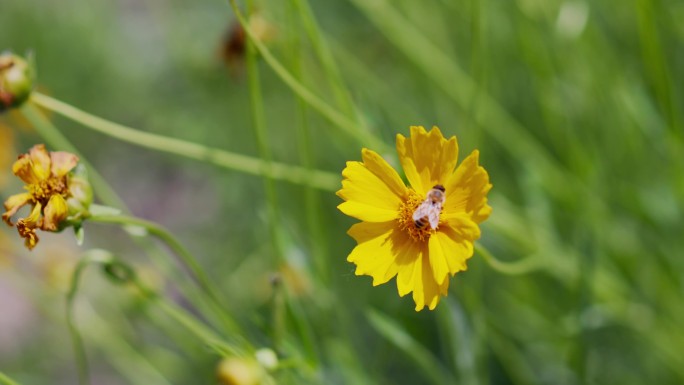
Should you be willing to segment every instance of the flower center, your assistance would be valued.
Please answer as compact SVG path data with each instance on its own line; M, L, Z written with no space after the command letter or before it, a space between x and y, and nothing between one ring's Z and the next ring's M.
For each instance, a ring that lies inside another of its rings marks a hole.
M435 232L430 225L418 227L413 219L413 215L416 210L425 199L413 190L409 190L409 196L401 205L399 209L399 217L398 219L400 228L408 233L409 236L415 241L424 242L428 240L431 234Z
M47 179L33 184L27 185L27 189L35 201L39 202L44 206L46 205L52 195L59 194L67 198L69 191L67 185L66 177L58 178L52 176Z

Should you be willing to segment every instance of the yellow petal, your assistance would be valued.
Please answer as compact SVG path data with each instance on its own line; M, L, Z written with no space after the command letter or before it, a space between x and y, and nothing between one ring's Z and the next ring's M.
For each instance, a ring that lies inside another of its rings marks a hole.
M4 203L4 206L7 211L2 214L2 218L8 225L12 226L11 218L18 210L29 202L31 198L31 193L21 193L10 196Z
M479 230L475 224L467 218L464 222L464 226L454 227L447 225L440 226L439 230L430 237L429 243L430 263L433 270L435 281L442 282L450 276L467 269L466 261L473 256L473 243L475 236L479 236ZM466 227L465 223L472 224L470 227Z
M343 171L342 189L336 194L346 201L337 207L344 213L363 221L376 222L382 222L395 219L398 214L398 209L407 193L407 189L394 169L375 152L366 149L362 150L363 162L347 162L347 166Z
M481 232L477 223L473 221L471 217L467 213L461 212L452 212L450 213L443 213L441 217L441 221L451 228L456 230L461 238L473 241L480 238ZM439 228L441 231L442 227Z
M34 174L41 180L45 180L50 176L51 168L51 161L50 156L48 152L43 144L34 145L30 150L29 154L31 161Z
M424 196L432 188L438 184L444 185L452 173L457 163L458 155L458 146L456 138L452 137L448 140L444 138L438 127L433 127L429 133L421 126L412 126L410 139L398 134L396 144L401 163L408 180L415 191Z
M41 219L41 214L42 206L40 202L37 202L33 208L29 216L25 218L20 219L17 224L17 227L25 227L33 229L39 227L39 223Z
M491 212L491 208L487 203L487 194L492 186L489 182L489 176L485 169L478 164L479 153L476 149L460 164L445 186L446 190L446 201L444 207L444 213L467 213L475 223L480 223L487 219Z
M50 152L51 161L51 171L53 175L57 177L61 177L65 175L73 169L78 163L79 159L76 155L67 152L61 151L56 152Z
M427 250L427 244L414 243L410 246L405 248L404 253L398 259L399 269L397 277L397 286L400 297L410 292L413 292L413 299L416 305L415 311L421 311L426 305L431 311L435 308L439 301L440 295L446 295L450 281L446 279L439 285L434 278L434 274L431 267Z
M450 271L455 268L453 259L451 258L452 250L439 239L438 233L433 233L429 239L429 261L431 269L433 273L433 278L436 282L441 283L448 279Z
M20 219L17 223L17 230L21 237L25 238L25 246L30 250L35 247L39 240L35 230L39 225L41 217L41 213L42 205L38 202L33 208L30 214L27 218Z
M65 200L62 196L58 194L53 194L50 198L45 208L44 213L44 219L42 227L42 230L49 231L56 231L60 222L66 218L68 214L68 209L67 204Z
M26 154L23 154L18 157L18 159L13 165L12 169L14 174L27 184L35 184L40 182L41 180L37 174L36 176L34 169L30 156Z
M17 223L17 230L21 237L25 239L24 245L30 250L31 250L38 244L39 238L34 228L22 225L21 223Z
M355 275L370 275L373 279L373 287L387 282L397 274L398 268L396 261L398 253L406 249L406 244L411 241L403 232L396 228L396 224L393 220L389 222L379 223L362 222L354 225L349 230L348 234L356 240L358 244L352 251L347 260L356 264Z

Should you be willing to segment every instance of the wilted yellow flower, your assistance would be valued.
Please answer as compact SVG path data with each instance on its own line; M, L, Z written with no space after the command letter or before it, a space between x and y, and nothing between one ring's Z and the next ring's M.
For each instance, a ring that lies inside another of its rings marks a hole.
M26 205L31 205L32 209L28 217L20 219L16 224L17 229L21 237L25 238L25 246L29 249L34 248L39 240L35 229L40 229L44 231L58 231L60 223L70 215L66 200L72 197L69 174L77 165L79 159L76 155L66 152L48 152L43 144L32 146L28 154L21 154L13 166L13 173L26 183L25 188L26 192L11 196L4 202L4 206L7 211L1 215L3 220L12 227L11 217L22 207Z
M480 237L479 223L487 219L491 211L486 196L491 187L488 174L478 163L479 153L476 149L457 167L458 149L456 136L446 140L436 126L428 133L423 127L415 126L410 129L410 139L397 134L396 145L400 161L411 187L406 186L396 171L377 153L364 148L362 152L363 162L348 162L343 174L342 188L336 194L346 201L337 207L344 213L363 221L352 226L348 232L358 243L346 260L356 264L356 275L370 275L374 286L385 283L396 276L399 296L412 292L417 312L427 306L432 310L438 303L441 295L447 295L450 276L467 269L466 260L473 255L473 242Z

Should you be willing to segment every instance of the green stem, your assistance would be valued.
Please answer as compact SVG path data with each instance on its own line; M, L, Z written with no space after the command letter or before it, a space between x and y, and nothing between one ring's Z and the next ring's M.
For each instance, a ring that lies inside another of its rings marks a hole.
M316 270L316 276L325 284L329 283L327 264L327 248L324 243L324 235L321 224L320 208L320 198L315 190L308 186L304 190L305 211L308 231L310 235L309 240L313 262ZM317 27L309 7L300 0L290 1L290 23L292 36L290 50L292 54L292 73L299 82L302 78L302 50L299 26L296 19L296 12L301 16L312 41L316 36ZM309 170L313 169L314 159L311 142L311 136L306 104L301 98L297 96L297 113L298 117L297 132L297 141L302 165ZM347 100L345 90L341 90L337 93L339 104ZM313 45L324 45L320 42ZM340 87L342 85L340 77Z
M281 80L296 94L310 105L314 109L346 133L358 140L360 143L382 152L387 152L391 150L391 147L347 117L329 105L302 84L279 62L262 42L258 39L250 28L246 18L240 11L238 6L236 0L228 0L238 20L261 56Z
M334 57L322 33L308 1L306 0L291 0L299 15L301 23L311 42L313 49L321 64L326 78L330 81L334 95L338 105L349 115L356 115L357 109L345 84L341 73ZM298 69L295 69L295 78L301 82L301 78L297 75ZM363 120L358 123L363 124Z
M104 266L117 267L124 270L125 275L118 275L111 273L117 281L124 283L132 283L138 290L143 297L153 302L168 316L176 321L209 346L216 347L220 347L222 351L226 351L235 354L240 354L241 350L225 342L212 330L199 322L191 316L183 309L174 304L170 303L140 282L137 275L132 267L114 257L110 252L103 250L95 249L86 254L81 260L77 266L72 277L70 289L67 295L68 313L71 313L73 302L77 293L81 276L87 266L93 264L99 264ZM69 320L69 324L76 332L77 340L80 346L77 350L81 350L77 354L84 352L80 335L75 327L73 320Z
M485 262L493 269L503 274L510 275L518 275L530 273L543 268L542 260L538 256L534 255L525 258L514 262L504 262L497 259L483 246L476 242L475 247L475 252L484 258Z
M69 141L44 115L40 110L30 103L25 103L22 107L22 111L24 115L33 125L41 136L53 147L72 152L78 154L78 151ZM89 167L89 175L95 190L102 201L111 206L120 208L125 212L130 212L125 204L118 196L110 186L105 179L101 177L93 167L89 165L85 158L81 156L81 161ZM162 268L164 272L175 275L179 278L173 266L167 262L167 259L158 252L150 241L137 235L134 232L126 231L157 263ZM179 279L179 286L191 301L193 296L191 292ZM226 317L221 308L216 308L210 311L218 314L224 321ZM69 108L77 110L72 107L50 98L48 97L48 103L53 102L59 105L61 104ZM198 305L205 304L201 296L192 302ZM231 324L223 321L224 327ZM37 98L41 98L39 93ZM213 306L210 300L210 306Z
M180 259L183 263L190 271L204 293L208 296L216 314L220 316L224 327L230 332L239 333L239 328L235 323L224 311L220 301L218 291L213 285L206 274L193 255L165 229L156 223L133 217L118 215L100 215L87 218L89 222L94 222L116 224L127 226L135 226L143 228L150 234L156 237L166 244Z
M66 297L66 321L71 338L74 351L78 375L79 384L83 385L89 383L89 373L87 356L82 337L74 319L74 303L79 287L81 277L86 267L91 264L96 263L104 264L112 262L112 258L105 252L98 250L93 250L85 255L80 260L73 272L71 279L70 288Z
M109 121L88 113L48 96L35 92L31 96L31 101L36 104L79 123L88 128L126 142L143 147L209 163L224 168L235 170L254 175L263 175L265 161L263 160L169 137L144 132ZM305 185L328 191L335 191L339 188L340 178L337 174L318 170L310 171L304 168L273 162L267 172L269 177L296 184Z
M0 384L7 385L19 385L19 383L13 380L6 375L4 373L0 372Z
M270 235L273 245L274 260L276 266L282 259L284 254L280 240L280 230L278 214L278 206L276 193L272 176L272 157L267 140L268 137L265 125L264 109L257 63L256 61L257 53L254 47L254 40L249 40L247 46L246 63L250 93L250 109L254 131L258 149L260 156L263 161L263 182L267 200L267 209L268 217L267 219ZM253 12L253 1L247 0L246 3L248 18Z

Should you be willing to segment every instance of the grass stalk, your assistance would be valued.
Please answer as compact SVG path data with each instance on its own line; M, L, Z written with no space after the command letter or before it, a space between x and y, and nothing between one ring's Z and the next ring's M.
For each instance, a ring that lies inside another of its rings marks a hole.
M144 132L100 118L58 100L34 91L31 101L36 104L79 123L86 127L101 133L129 143L143 147L209 163L224 168L259 176L264 173L264 161L259 159L169 137ZM310 185L315 188L330 191L337 191L340 178L337 174L323 171L317 171L309 172L304 168L275 162L271 164L269 177L301 185Z
M263 162L262 167L262 177L267 203L267 223L273 246L274 266L281 265L284 255L280 226L279 210L272 169L272 157L270 147L268 143L268 135L265 122L264 105L260 82L259 71L257 64L257 52L254 46L253 40L247 41L246 64L250 94L250 111L252 119L252 123L259 154ZM254 11L252 0L247 0L246 4L248 20Z

